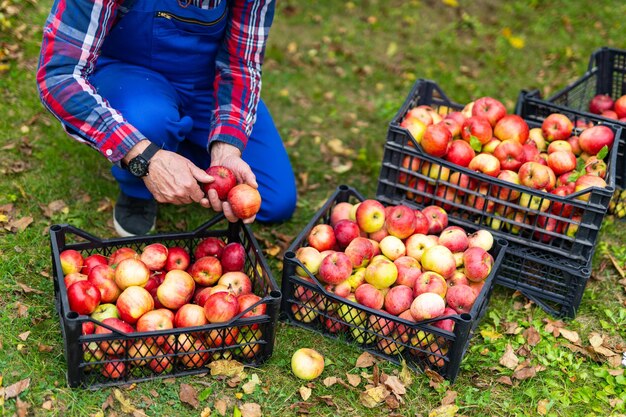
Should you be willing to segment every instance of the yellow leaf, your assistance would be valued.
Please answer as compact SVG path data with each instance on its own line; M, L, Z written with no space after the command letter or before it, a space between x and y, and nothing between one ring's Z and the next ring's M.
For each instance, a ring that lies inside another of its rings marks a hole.
M455 8L459 6L459 4L457 0L442 0L442 3L450 7L455 7Z
M240 362L233 360L218 360L210 363L209 366L212 376L224 375L228 377L239 375L244 372L244 366Z
M8 220L8 216L4 214L0 213L0 223L7 222Z
M389 393L384 386L381 385L376 387L370 388L360 394L360 400L363 405L368 408L374 408L386 398Z
M452 417L456 415L456 413L459 409L459 407L455 405L445 405L437 408L433 410L429 413L429 417Z
M243 397L243 393L239 392L235 394L235 396L237 399L241 399Z
M303 401L307 401L310 397L312 392L311 388L309 388L305 386L301 386L299 389L300 396L302 397Z
M397 43L395 42L390 42L387 48L386 55L390 57L395 55L397 53L398 47Z
M523 38L515 36L512 36L508 38L508 40L512 47L514 47L516 49L523 49L525 45L525 42Z
M547 409L547 405L548 405L550 401L547 399L543 399L538 402L537 410L538 414L543 416L547 414L548 410Z
M129 414L134 412L136 409L127 398L124 397L122 393L119 389L115 389L114 391L114 395L118 402L120 403L122 412Z
M480 332L481 336L485 339L489 339L494 340L498 339L502 337L502 334L492 330L481 330Z
M252 374L249 381L245 383L242 387L243 391L247 394L251 394L255 390L256 386L260 384L260 380L257 374Z
M200 415L200 417L210 417L211 415L211 411L212 411L210 407L205 407L202 411Z
M501 30L502 35L506 38L510 38L512 36L512 32L510 28L506 27Z

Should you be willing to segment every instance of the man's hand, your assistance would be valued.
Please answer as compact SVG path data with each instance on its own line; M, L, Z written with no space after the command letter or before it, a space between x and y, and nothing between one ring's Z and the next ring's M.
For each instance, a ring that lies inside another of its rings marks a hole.
M220 142L216 142L211 145L211 166L224 166L232 170L236 178L238 183L246 183L254 188L258 188L255 176L248 164L241 159L241 152L235 147L226 143ZM215 190L209 190L208 199L212 208L218 212L223 212L226 218L231 222L236 222L238 219L234 214L229 203L220 201ZM245 219L241 219L246 223L253 223L255 216Z

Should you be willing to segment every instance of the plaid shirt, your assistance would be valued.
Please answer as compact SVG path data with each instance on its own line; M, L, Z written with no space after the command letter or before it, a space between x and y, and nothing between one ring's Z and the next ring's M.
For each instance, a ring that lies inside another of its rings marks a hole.
M37 74L37 83L42 102L62 123L66 131L77 140L96 148L111 162L118 162L139 141L147 138L128 122L98 94L87 78L92 72L102 44L118 13L127 11L128 0L56 0L43 30L43 39ZM261 89L261 69L267 39L273 16L274 4L273 0L232 0L229 4L231 12L224 39L217 56L215 85L217 108L214 112L210 140L222 141L244 149L256 118L256 111ZM219 0L193 0L189 3L198 7L215 6Z

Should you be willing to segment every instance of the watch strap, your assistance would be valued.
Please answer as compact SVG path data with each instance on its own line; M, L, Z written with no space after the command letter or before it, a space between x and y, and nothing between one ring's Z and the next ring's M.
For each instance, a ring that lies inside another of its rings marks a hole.
M146 148L140 155L146 162L150 161L150 159L162 148L157 145L151 142L150 143Z

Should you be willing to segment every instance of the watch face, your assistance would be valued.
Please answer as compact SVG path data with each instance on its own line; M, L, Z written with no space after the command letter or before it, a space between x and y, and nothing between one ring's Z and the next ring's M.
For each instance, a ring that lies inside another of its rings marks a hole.
M129 172L135 176L140 177L144 177L147 173L147 162L140 158L134 158L129 162L128 167Z

